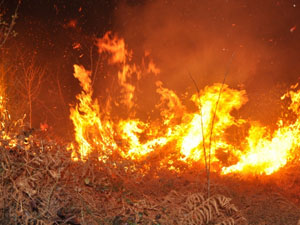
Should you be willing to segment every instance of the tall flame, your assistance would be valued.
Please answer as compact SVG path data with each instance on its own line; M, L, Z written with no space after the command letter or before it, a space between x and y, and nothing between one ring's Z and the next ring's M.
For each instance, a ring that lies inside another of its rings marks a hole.
M90 74L83 66L74 65L74 77L78 79L83 90L77 97L79 103L72 107L70 117L73 122L75 131L75 138L77 147L72 146L73 158L84 160L93 152L97 152L99 159L103 160L114 152L118 152L121 157L138 161L145 158L154 152L164 151L168 162L173 162L174 158L168 160L167 149L172 149L172 153L176 153L177 160L192 166L193 162L204 162L204 148L210 150L213 169L220 170L222 174L237 172L242 173L260 173L271 174L287 164L289 160L293 158L293 151L298 148L300 127L300 123L298 119L285 126L282 120L278 120L277 129L273 132L256 122L237 118L232 114L233 110L239 110L247 101L246 90L235 90L225 84L222 89L218 107L215 114L216 104L222 84L216 84L206 87L198 94L193 94L190 99L198 110L193 111L183 104L176 92L165 87L162 81L156 80L156 92L160 97L160 102L154 106L160 113L160 118L146 121L136 117L135 109L137 105L136 88L132 80L142 80L143 72L156 75L160 72L151 59L145 69L131 62L132 53L126 49L125 41L116 37L109 32L102 38L98 40L99 54L108 54L108 64L119 68L117 76L121 97L119 104L126 106L129 110L127 120L117 115L112 115L111 107L100 108L100 104L93 96ZM300 92L293 90L282 97L291 99L289 110L299 117L300 113ZM229 130L233 127L241 130L246 129L246 137L241 137L239 143L229 140L232 135ZM212 120L215 115L214 127L212 127Z
M74 108L70 108L70 117L74 124L76 134L75 138L79 148L79 155L77 152L73 152L74 159L78 159L78 155L84 160L92 150L93 148L97 148L106 149L108 152L109 147L116 147L112 136L113 132L112 125L109 121L105 121L101 120L102 114L97 100L92 99L93 92L92 89L90 75L90 71L85 70L82 66L74 65L74 76L79 80L83 90L77 97L79 104Z

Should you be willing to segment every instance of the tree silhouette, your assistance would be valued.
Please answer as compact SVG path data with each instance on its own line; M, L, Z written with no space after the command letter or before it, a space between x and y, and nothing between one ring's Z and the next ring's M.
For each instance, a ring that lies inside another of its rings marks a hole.
M32 111L33 103L37 98L40 92L41 86L42 83L44 78L45 72L45 68L37 65L34 57L33 57L28 61L26 62L23 57L20 57L21 65L21 73L19 77L16 77L17 81L17 91L20 95L27 103L28 107L29 123L30 129L32 126Z

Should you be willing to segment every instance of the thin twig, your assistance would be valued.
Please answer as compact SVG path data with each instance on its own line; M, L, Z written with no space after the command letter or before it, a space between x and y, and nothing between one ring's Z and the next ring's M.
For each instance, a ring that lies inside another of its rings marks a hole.
M5 43L10 35L15 24L15 20L17 19L17 14L21 1L19 0L14 13L12 16L12 19L7 32L4 36L4 38L0 44L0 48L2 48Z
M227 76L229 72L230 67L232 63L234 55L234 51L231 56L230 60L225 73L224 76L223 80L219 93L214 112L212 120L212 123L210 133L209 145L208 164L208 178L210 178L210 174L211 158L211 154L212 138L214 126L216 114L218 107L219 102L220 100L221 94L223 90ZM208 179L208 198L210 195L210 188L209 190L210 184L210 179Z
M207 157L205 143L204 129L203 118L202 105L200 97L200 92L198 86L196 82L190 73L188 73L189 76L193 82L195 87L196 88L199 101L199 105L198 105L200 113L201 121L201 125L202 139L203 147L205 162L205 166L207 178L208 178L209 174L208 172Z
M54 193L54 191L58 183L58 179L57 178L51 189L47 200L47 211L49 211L52 197Z

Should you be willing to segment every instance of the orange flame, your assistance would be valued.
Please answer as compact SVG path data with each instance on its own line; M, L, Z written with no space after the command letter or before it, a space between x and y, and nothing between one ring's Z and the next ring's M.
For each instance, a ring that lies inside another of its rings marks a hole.
M300 133L300 123L299 119L300 111L299 109L300 105L300 90L296 91L290 91L282 97L282 100L289 97L291 101L289 108L297 117L296 121L284 127L282 119L277 122L278 129L271 135L267 128L257 125L252 125L249 131L249 135L247 138L247 145L243 154L241 155L238 163L227 168L223 168L223 173L228 173L237 171L242 172L249 172L271 174L287 164L286 163L293 158L293 151L299 149ZM298 84L293 87L291 88L296 88Z
M74 65L74 76L79 80L83 90L77 97L79 104L75 108L71 108L70 113L70 117L74 124L76 136L75 137L77 144L78 142L79 150L78 148L80 159L85 159L92 150L92 148L98 147L102 149L106 149L110 146L115 148L115 144L113 141L112 132L112 128L110 122L108 121L103 122L101 119L101 114L99 105L97 100L93 100L92 97L93 92L92 89L90 75L90 71L85 70L82 66ZM77 153L73 151L73 158L78 159Z
M192 111L185 106L175 92L163 86L163 82L156 80L156 93L160 95L160 102L154 107L160 111L160 119L145 121L135 116L134 110L137 105L136 98L136 88L132 81L133 76L140 80L143 72L142 68L131 62L132 53L127 50L123 39L119 39L108 32L103 38L98 40L99 54L108 53L108 63L120 68L117 74L118 82L122 98L120 102L133 112L127 119L120 119L117 114L113 119L110 107L101 109L97 100L93 99L93 92L91 84L90 73L81 66L74 65L74 76L78 79L83 90L77 97L79 102L75 107L71 107L71 113L70 117L74 124L77 147L72 146L73 158L84 160L94 151L98 153L99 159L103 160L114 152L118 152L123 158L134 160L141 160L153 153L172 148L172 152L177 154L177 160L192 166L193 162L204 162L204 146L208 151L210 147L212 168L216 170L220 170L223 175L234 172L245 173L271 174L287 164L293 156L293 151L298 148L300 127L299 119L285 126L280 119L277 124L278 129L273 132L256 122L237 118L232 115L233 110L239 110L247 101L246 90L235 90L224 84L216 113L212 137L210 137L216 104L222 84L216 84L205 87L199 94L193 94L190 99L199 110ZM290 111L299 117L300 101L300 91L291 91L282 97L291 99ZM229 140L231 135L229 131L233 126L241 130L246 128L247 136L238 143ZM157 75L160 71L150 59L145 72ZM167 163L173 162L174 158L168 160L167 156ZM209 143L210 138L213 142Z
M122 92L123 96L121 103L125 104L130 110L134 105L133 99L135 90L135 86L134 86L128 82L128 79L132 78L133 74L137 74L138 79L140 76L140 72L135 65L129 65L128 61L132 60L131 59L131 53L127 51L125 47L125 43L123 39L119 39L115 36L111 37L111 32L107 32L102 39L99 39L98 42L99 54L106 52L110 54L109 64L122 64L122 69L118 73L118 79L119 83L122 88Z

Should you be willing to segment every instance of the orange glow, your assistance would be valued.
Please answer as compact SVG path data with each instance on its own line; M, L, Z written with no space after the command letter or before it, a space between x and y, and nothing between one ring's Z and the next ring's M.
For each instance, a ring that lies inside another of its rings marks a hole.
M228 173L236 171L245 172L262 173L271 174L285 165L289 160L293 159L293 152L299 148L300 134L299 108L300 104L300 91L290 91L282 97L282 100L288 97L291 101L289 108L297 117L296 121L284 126L282 119L277 122L278 129L271 134L266 128L258 125L252 125L249 131L249 135L247 138L247 145L243 154L240 155L240 159L238 163L227 168L223 168L223 173ZM295 89L298 85L298 84L290 88Z
M15 135L10 132L10 127L9 128L8 123L10 126L14 125L18 126L17 127L21 124L17 123L23 121L21 120L17 121L12 124L10 115L6 107L6 97L4 89L1 86L0 89L0 129L1 127L0 138L3 140L5 140L9 147L16 147L19 140L17 139L22 139Z
M176 153L177 159L169 158L168 154L164 154L160 166L165 163L170 165L170 169L174 169L171 162L177 160L190 166L195 162L204 163L204 147L211 152L212 169L225 174L236 172L240 173L271 174L287 164L293 157L293 151L298 148L300 127L299 119L288 124L278 119L276 130L272 132L257 122L238 118L233 115L233 111L238 111L247 101L246 91L234 89L225 84L223 87L215 117L212 137L210 137L216 104L222 84L217 83L206 87L198 94L191 95L190 101L194 104L196 110L192 110L185 106L174 90L167 89L161 81L156 80L156 93L160 98L160 102L154 106L160 113L160 118L146 121L136 117L135 109L138 104L136 97L136 87L130 79L135 75L138 81L142 78L142 71L156 75L160 72L151 59L145 70L131 62L132 54L126 49L125 41L114 36L109 32L103 38L98 40L99 54L108 54L108 63L118 67L117 77L120 88L121 99L117 106L122 105L129 109L127 120L111 113L112 104L110 101L105 108L101 108L97 100L93 98L93 92L91 84L90 72L86 70L82 66L74 65L74 75L79 81L83 91L77 95L78 103L72 108L70 117L74 125L76 142L71 145L74 160L85 160L91 153L96 151L99 156L99 160L103 160L114 152L118 152L121 157L136 161L144 159L153 153L170 149L172 153ZM289 110L299 118L300 91L292 90L281 98L291 100ZM246 137L240 137L240 142L229 141L233 134L229 132L233 126L239 131L246 128ZM296 89L297 85L291 88ZM114 99L111 95L109 99Z
M112 134L113 135L111 124L107 121L103 122L101 119L101 114L99 106L98 101L91 98L93 93L91 85L90 72L86 70L82 67L74 64L74 76L79 80L83 90L77 97L80 103L70 110L70 117L73 122L75 126L75 132L76 134L75 139L78 144L78 148L79 154L73 151L73 158L77 160L79 156L82 160L86 158L93 148L98 147L105 150L108 146L115 147L115 143L111 141L113 140Z
M71 19L73 20L68 21L67 25L66 23L65 26L67 28L76 28L77 24L77 20L75 19Z
M291 26L290 31L291 33L295 31L296 29L296 25L292 27Z

